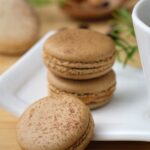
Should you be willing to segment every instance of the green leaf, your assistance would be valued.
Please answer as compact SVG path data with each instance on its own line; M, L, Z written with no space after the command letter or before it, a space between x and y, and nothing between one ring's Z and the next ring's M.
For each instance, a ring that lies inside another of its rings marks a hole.
M51 0L27 0L31 5L36 6L42 6L48 4L49 4L53 1Z
M57 3L62 6L66 3L67 0L27 0L31 5L36 6L43 6L44 5Z
M124 65L125 67L128 62L128 61L132 59L134 55L138 50L137 45L132 45L126 40L121 37L121 34L125 32L128 36L133 36L131 37L135 38L135 34L134 30L131 16L130 12L126 9L125 8L121 8L117 10L116 10L114 14L113 15L112 31L109 34L109 35L114 41L116 45L117 53L117 57L120 62L121 58L120 53L123 52L125 53Z
M57 0L59 1L59 5L64 6L65 5L67 0Z

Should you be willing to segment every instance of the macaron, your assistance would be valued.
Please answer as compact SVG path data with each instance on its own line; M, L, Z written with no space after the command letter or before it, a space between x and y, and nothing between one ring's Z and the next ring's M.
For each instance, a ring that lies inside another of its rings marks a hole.
M99 32L87 29L67 29L62 31L61 31L48 38L44 45L44 51L43 55L44 57L44 61L48 68L52 72L58 76L70 79L81 80L91 79L94 78L99 77L109 72L115 60L115 47L114 43L111 38Z
M87 80L77 81L79 80L73 80L61 78L57 76L50 72L48 74L48 84L49 94L51 94L56 93L54 94L66 93L71 94L77 97L83 101L90 109L94 109L104 105L108 103L111 99L116 87L116 79L114 71L111 71L104 76L98 78Z
M60 5L60 6L65 13L73 18L83 20L91 20L95 19L104 18L109 16L117 9L122 6L127 1L125 0L68 0L62 5Z
M12 55L18 55L23 53L29 49L36 41L38 38L39 26L39 22L37 17L33 9L28 5L26 1L22 0L0 0L0 52L1 54Z
M71 95L64 94L60 94L56 95L54 94L49 97L44 98L31 105L23 114L20 119L17 125L17 139L22 149L27 150L83 150L88 144L91 140L93 135L94 125L93 119L89 110L79 99Z

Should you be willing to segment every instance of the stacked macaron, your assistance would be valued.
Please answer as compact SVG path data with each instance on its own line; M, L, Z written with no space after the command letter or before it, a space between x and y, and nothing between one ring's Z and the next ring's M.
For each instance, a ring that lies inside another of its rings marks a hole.
M112 66L114 62L115 58L115 46L112 40L108 37L98 32L86 29L68 29L58 32L49 38L46 42L44 46L44 61L48 69L48 73L49 91L51 93L65 93L72 94L76 96L82 100L88 106L93 109L103 105L110 101L115 89L116 83L115 74L112 70Z

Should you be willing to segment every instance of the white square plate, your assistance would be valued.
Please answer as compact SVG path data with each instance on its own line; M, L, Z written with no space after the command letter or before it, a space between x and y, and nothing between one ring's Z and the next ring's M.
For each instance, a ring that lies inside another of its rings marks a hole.
M117 75L117 89L113 97L111 102L106 106L96 110L92 111L96 126L95 131L95 136L93 140L104 141L126 140L137 141L150 141L150 108L149 101L147 97L147 92L142 70L134 69L129 67L123 68L121 64L116 63L114 67ZM47 37L51 36L55 32L50 32L43 38L26 54L12 67L0 77L0 106L4 108L8 111L16 115L16 116L20 116L25 109L32 103L41 98L47 95L47 91L46 70L42 61L42 50L43 44Z

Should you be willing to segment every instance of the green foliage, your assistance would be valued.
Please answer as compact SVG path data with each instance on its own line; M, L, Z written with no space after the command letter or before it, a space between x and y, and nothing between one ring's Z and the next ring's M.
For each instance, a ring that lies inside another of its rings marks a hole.
M42 6L47 4L51 4L58 3L60 5L64 5L66 1L67 0L27 0L31 5L36 6Z
M48 4L49 4L53 1L51 0L27 0L31 5L36 6L42 6Z
M125 66L128 62L128 61L132 59L134 55L137 51L138 49L136 43L130 44L130 42L127 42L129 41L125 39L121 36L124 32L127 35L126 38L129 37L135 38L135 34L134 30L131 16L130 12L126 9L124 8L120 8L114 13L113 17L114 17L113 21L112 30L109 35L111 36L114 41L116 45L117 51L117 57L119 61L120 59L120 52L124 51L125 55L126 55L123 63L124 63Z

